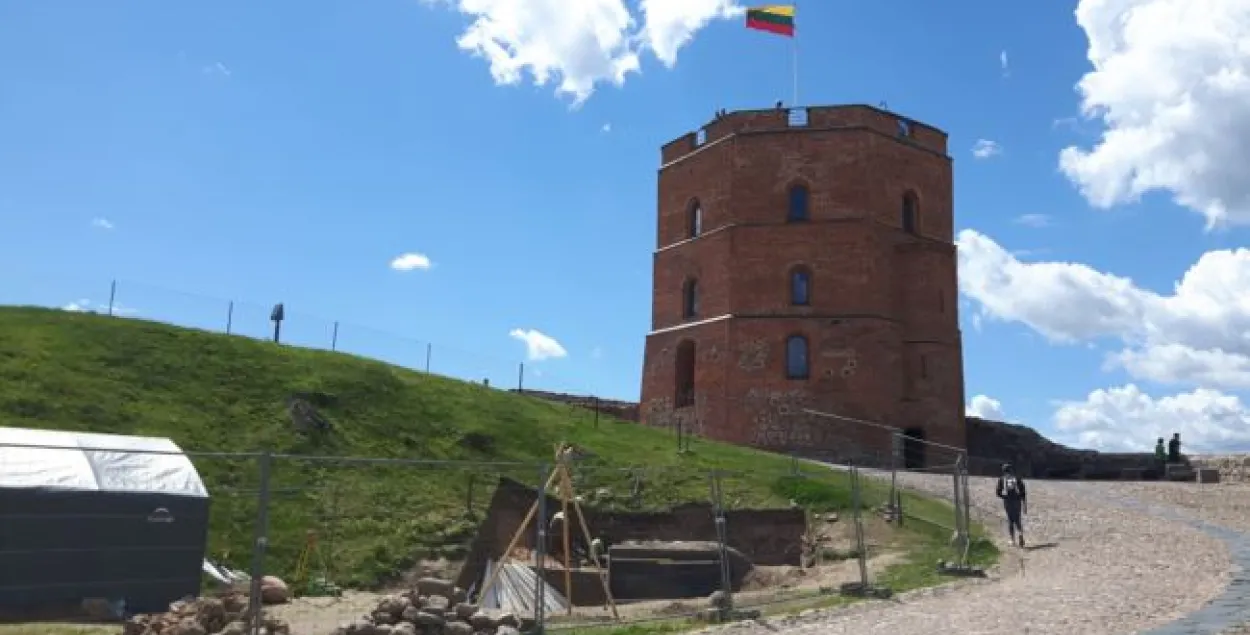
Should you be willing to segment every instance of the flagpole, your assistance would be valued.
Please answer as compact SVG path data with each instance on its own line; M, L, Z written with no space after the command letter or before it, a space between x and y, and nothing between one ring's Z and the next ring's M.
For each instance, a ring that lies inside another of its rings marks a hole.
M799 81L798 58L798 51L797 38L798 34L797 25L797 0L795 0L792 5L794 8L794 19L796 27L792 41L792 73L793 89L792 98L793 96L792 107L799 107Z

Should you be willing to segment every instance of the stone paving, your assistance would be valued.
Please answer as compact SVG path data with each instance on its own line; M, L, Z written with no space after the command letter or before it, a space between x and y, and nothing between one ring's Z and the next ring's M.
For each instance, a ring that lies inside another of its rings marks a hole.
M1250 539L1242 529L1207 522L1191 507L1154 501L1142 494L1151 484L1030 481L1030 514L1025 521L1031 544L1054 543L1052 548L1024 551L1004 545L1003 564L988 583L958 585L954 589L912 593L895 601L866 603L846 609L723 627L745 635L784 632L788 634L904 635L938 633L977 635L1181 635L1249 633L1235 629L1250 619L1250 589L1245 572L1250 570ZM971 486L976 514L992 527L1003 525L1001 509L993 494L993 479L973 479ZM908 487L943 496L949 492L949 476L906 474L899 479ZM1181 497L1197 490L1174 489Z

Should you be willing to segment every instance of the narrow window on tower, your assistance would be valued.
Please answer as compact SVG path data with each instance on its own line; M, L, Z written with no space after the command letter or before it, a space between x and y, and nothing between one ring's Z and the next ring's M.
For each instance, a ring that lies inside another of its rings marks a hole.
M789 191L789 204L787 218L787 222L800 222L808 220L809 214L809 192L806 186L802 185L793 185Z
M683 318L688 319L696 317L699 311L699 292L697 279L688 279L683 286Z
M790 278L790 301L792 305L799 306L808 306L810 302L811 273L806 267L797 267L792 270Z
M908 191L903 196L901 214L901 219L903 230L908 233L915 234L918 232L918 198L914 192Z
M806 338L800 335L791 335L786 342L786 378L791 379L808 379L810 372L809 366L808 343Z
M688 238L698 237L702 232L702 212L701 205L697 199L692 202L688 211L687 228Z
M675 361L674 405L679 408L693 405L695 390L695 374L696 354L695 343L690 340L684 340L677 345Z

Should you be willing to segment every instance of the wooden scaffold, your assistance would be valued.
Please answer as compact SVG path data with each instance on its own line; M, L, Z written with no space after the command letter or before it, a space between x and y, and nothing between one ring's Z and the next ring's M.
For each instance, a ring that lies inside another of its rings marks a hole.
M541 499L554 485L558 489L562 513L564 520L561 524L561 539L563 548L564 590L568 604L567 609L569 616L574 612L569 512L571 506L576 515L579 527L596 577L602 586L605 599L605 607L610 609L614 619L619 621L620 616L606 576L592 548L593 540L580 503L577 499L572 477L571 464L574 449L569 443L557 445L555 455L556 461L554 469L543 487L538 490L538 495L520 524L480 592L479 597L484 598L498 580L506 562L510 559L526 531L530 531L537 515ZM545 564L539 562L536 571L538 584L545 584Z

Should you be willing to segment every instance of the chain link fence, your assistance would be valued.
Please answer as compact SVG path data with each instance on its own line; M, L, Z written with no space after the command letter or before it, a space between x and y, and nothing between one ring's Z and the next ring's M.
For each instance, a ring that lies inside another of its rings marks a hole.
M130 618L141 635L184 620L207 620L238 635L364 633L377 626L444 625L448 632L610 632L624 624L716 622L830 606L913 586L918 558L929 571L936 557L966 565L972 542L965 456L933 446L926 477L919 472L799 458L763 461L751 471L721 469L696 453L682 455L693 465L618 467L569 446L549 464L439 461L262 453L196 453L115 442L130 438L97 436L89 444L0 443L0 617L10 622L93 610L97 617ZM955 504L921 497L909 478L949 483L924 490ZM205 598L167 606L186 594Z
M0 286L0 303L13 306L38 306L106 316L151 321L300 347L352 354L419 371L510 390L530 392L544 388L563 400L574 399L597 403L596 391L581 377L555 372L548 364L526 363L526 342L534 333L520 329L499 335L483 353L358 323L344 317L318 315L276 298L272 303L241 300L163 287L132 280L84 279L43 271L40 285L33 288L19 282ZM584 408L570 409L570 416L588 416Z

